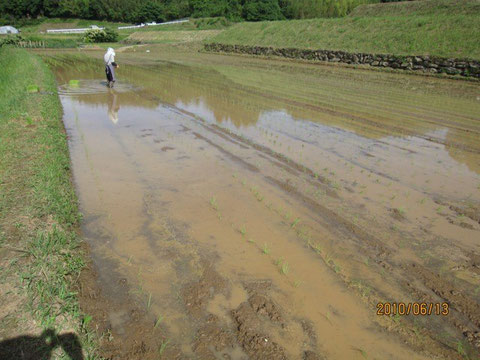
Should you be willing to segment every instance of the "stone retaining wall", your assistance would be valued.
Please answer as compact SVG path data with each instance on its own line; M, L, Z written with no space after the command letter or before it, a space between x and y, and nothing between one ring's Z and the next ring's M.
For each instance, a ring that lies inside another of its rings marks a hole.
M234 45L229 45L217 43L204 44L205 50L209 51L246 54L268 56L278 56L288 58L344 63L351 64L364 64L376 67L399 69L415 71L420 71L428 73L444 73L450 75L457 75L480 78L480 62L475 60L465 59L444 58L425 55L421 56L400 56L379 54L351 53L342 51L298 49L292 48L277 48L256 46Z

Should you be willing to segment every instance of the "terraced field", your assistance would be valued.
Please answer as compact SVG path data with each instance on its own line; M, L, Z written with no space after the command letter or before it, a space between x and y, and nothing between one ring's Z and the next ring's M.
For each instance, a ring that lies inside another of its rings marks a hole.
M457 359L478 357L480 342L480 242L480 88L478 83L230 56L196 53L180 46L151 45L149 51L131 49L118 53L118 82L112 90L104 87L100 52L44 53L44 57L55 71L61 95L76 184L84 219L81 232L90 245L97 281L84 283L81 302L104 338L104 355L121 359L186 358L211 359Z

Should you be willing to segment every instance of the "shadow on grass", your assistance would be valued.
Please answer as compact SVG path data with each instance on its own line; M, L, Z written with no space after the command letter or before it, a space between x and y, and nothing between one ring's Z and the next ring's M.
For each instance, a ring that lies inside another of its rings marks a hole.
M73 333L68 333L60 335L56 334L53 329L48 329L43 331L41 335L35 336L25 335L5 340L0 342L0 359L23 360L47 360L51 359L52 353L56 348L61 347L71 360L84 360L81 344L77 336Z

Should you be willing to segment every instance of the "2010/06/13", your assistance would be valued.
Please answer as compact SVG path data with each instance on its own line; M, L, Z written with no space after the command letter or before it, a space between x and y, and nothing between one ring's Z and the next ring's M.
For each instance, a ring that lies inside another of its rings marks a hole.
M445 302L441 303L434 303L418 302L408 303L398 302L400 303L392 302L381 302L377 304L377 315L384 315L388 316L393 315L409 315L411 314L417 316L436 315L440 315L447 316L449 313L449 304Z

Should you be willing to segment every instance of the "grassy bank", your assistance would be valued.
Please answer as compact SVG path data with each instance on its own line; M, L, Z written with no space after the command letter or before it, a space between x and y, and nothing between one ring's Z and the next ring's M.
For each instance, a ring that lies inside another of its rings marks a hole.
M71 181L70 164L66 138L62 121L62 111L53 75L39 57L20 49L5 47L0 49L0 94L0 182L0 358L20 358L20 350L40 359L55 347L53 358L64 358L65 354L60 348L67 349L70 354L83 350L87 354L91 353L93 346L87 334L82 332L82 323L85 319L80 312L77 300L76 284L80 271L84 265L83 256L76 234L76 229L80 218L75 192ZM21 337L27 335L39 336L43 332L44 340ZM17 342L4 341L16 337Z
M427 0L390 4L377 4L360 6L349 16L343 18L299 20L249 23L240 23L233 26L207 41L229 44L339 50L354 52L377 53L387 53L401 55L436 55L436 56L480 59L480 7L475 0L464 1L448 0Z

